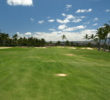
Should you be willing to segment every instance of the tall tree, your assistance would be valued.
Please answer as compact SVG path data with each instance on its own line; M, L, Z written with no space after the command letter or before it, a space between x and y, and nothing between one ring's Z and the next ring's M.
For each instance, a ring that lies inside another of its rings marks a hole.
M61 42L59 41L57 41L56 45L59 46L61 45Z
M62 35L61 37L63 41L64 44L64 40L67 40L65 35Z
M67 40L65 44L67 45L65 46L69 46L70 44L68 40Z
M88 34L87 33L84 37L85 40L86 38L86 47L87 45L87 41L89 38Z
M102 27L98 29L97 30L96 36L98 37L98 51L100 51L101 47L101 40L103 40L103 28Z
M16 33L15 36L14 34L12 38L13 38L14 45L16 46L17 45L18 47L18 35Z
M96 35L93 34L88 38L92 40L90 41L93 41L95 39Z
M2 46L5 46L6 41L9 37L9 35L5 33L0 33L0 37L2 44Z
M108 42L108 48L110 45L110 24L107 24L108 23L104 24L105 28L107 32L107 37L106 38ZM110 23L110 21L108 22ZM110 50L109 49L109 51L110 51Z

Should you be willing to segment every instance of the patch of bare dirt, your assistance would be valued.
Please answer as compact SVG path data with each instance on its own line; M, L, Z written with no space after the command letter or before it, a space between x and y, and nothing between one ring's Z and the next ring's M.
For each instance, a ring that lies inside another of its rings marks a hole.
M88 48L90 47L86 48L80 48L83 49L93 50L93 48Z
M6 49L11 48L13 47L0 47L0 49Z
M56 76L64 77L68 75L67 74L61 73L57 74L53 74Z
M87 49L85 48L80 48L83 49Z
M48 47L34 47L37 48L44 48L44 49Z
M86 48L89 50L93 50L93 48Z
M73 54L65 54L63 55L70 56L76 56Z
M77 49L74 47L69 47L69 49Z

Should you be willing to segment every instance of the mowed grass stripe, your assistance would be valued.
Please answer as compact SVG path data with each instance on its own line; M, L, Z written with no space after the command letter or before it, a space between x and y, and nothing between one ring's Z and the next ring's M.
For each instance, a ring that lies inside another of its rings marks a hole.
M99 52L95 50L82 50L78 47L76 50L65 48L57 48L53 47L55 48L45 48L47 49L39 48L12 48L5 50L0 50L0 59L4 59L0 61L0 96L1 100L109 100L110 96L110 69L109 65L110 63L108 58L110 57L109 53L101 52ZM61 77L53 75L58 73L64 73L68 75L65 77ZM74 56L69 56L65 54L71 54Z

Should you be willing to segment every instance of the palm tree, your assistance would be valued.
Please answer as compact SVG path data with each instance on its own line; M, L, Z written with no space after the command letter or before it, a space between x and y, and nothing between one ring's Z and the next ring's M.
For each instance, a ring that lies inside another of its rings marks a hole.
M97 34L96 32L98 39L98 51L100 51L101 45L101 41L102 37L101 28L100 28L98 29L97 30Z
M110 46L110 24L108 24L107 23L103 25L104 25L107 33L106 32L107 36L106 36L106 40L108 40L108 48ZM110 20L109 23L110 23ZM109 36L108 35L109 35ZM108 36L108 37L107 37Z
M85 40L86 38L86 47L87 45L87 41L89 38L88 34L87 33L84 37Z
M96 36L97 36L99 40L98 47L98 51L100 51L101 46L101 42L103 39L104 41L106 36L104 27L100 27L97 31ZM105 45L105 42L104 43Z
M103 27L103 33L104 45L103 50L104 52L107 46L106 42L107 43L108 30L106 27Z
M96 36L96 35L93 34L88 38L91 39L91 45L93 40L94 42L94 40Z
M69 46L70 44L71 43L67 40L65 44L67 45L65 46Z
M63 43L65 38L66 41L67 40L65 35L60 36L62 37Z
M95 39L96 35L93 34L88 38L92 40L91 41Z
M6 41L9 37L9 35L5 33L0 33L1 43L2 41L2 46L5 46Z
M59 41L57 41L56 46L60 46L61 44L61 42Z
M23 38L21 36L18 40L19 47L20 46L22 46Z
M14 35L12 36L14 37L12 37L15 43L15 45L19 46L18 45L18 35L16 34Z
M41 38L41 46L45 46L45 39Z

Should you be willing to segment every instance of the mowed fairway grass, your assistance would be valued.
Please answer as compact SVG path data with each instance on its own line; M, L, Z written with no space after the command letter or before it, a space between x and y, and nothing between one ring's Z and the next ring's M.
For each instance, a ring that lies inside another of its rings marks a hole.
M54 47L46 48L18 48L14 48L4 49L0 49L0 100L110 100L110 53L106 52L100 52L96 50L89 50L85 49L83 50L79 48L75 49L63 48ZM55 74L59 74L60 73L67 74L67 76L55 76Z

